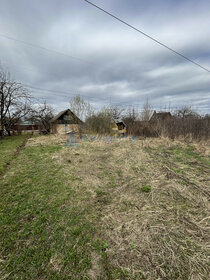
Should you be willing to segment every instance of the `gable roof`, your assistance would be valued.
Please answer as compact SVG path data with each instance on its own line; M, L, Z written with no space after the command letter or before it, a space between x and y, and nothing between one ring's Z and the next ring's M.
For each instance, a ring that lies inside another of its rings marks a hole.
M155 110L150 119L150 121L155 120L163 120L168 117L171 117L171 113L169 112L161 112L157 113Z
M72 116L74 116L77 121L82 123L82 121L69 109L65 109L67 110L64 110L60 112L54 117L49 121L52 123L58 120L62 115L68 113L66 112L70 112Z
M67 109L65 110L60 112L54 117L49 121L52 122L53 122L60 118L62 115L66 113L69 109Z
M113 119L116 124L123 123L125 126L125 124L122 119L118 118L117 120L117 118L113 118Z

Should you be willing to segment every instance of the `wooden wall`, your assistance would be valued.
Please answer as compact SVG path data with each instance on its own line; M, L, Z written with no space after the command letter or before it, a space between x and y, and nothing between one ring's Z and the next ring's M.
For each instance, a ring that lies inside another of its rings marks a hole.
M72 130L76 133L80 132L79 131L79 125L77 124L53 124L52 127L51 132L57 134L65 134L71 131Z

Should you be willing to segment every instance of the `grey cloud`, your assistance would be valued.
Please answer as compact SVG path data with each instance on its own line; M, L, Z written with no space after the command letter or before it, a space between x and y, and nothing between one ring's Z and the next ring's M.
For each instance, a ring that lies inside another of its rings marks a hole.
M29 84L39 87L66 92L66 94L52 93L33 89L32 93L38 98L44 98L58 110L68 107L68 101L72 95L78 93L84 96L97 108L109 103L122 105L143 104L146 98L150 99L154 107L163 107L170 102L174 106L189 104L197 106L200 111L207 112L210 107L210 74L164 49L148 39L133 31L91 7L81 0L62 1L48 0L28 1L24 0L14 1L2 0L0 12L1 23L0 28L0 34L4 34L68 54L85 60L85 62L11 41L0 37L0 59L5 66L9 68L13 76L25 84ZM210 38L208 30L210 23L210 4L205 1L165 1L161 0L155 1L129 1L125 0L105 1L94 0L94 3L104 7L172 47L207 67L210 68Z

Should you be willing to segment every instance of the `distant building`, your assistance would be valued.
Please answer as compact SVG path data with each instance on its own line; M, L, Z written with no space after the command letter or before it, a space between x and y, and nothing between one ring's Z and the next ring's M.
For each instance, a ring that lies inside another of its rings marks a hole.
M28 121L24 120L26 121L20 121L16 124L12 125L10 131L14 134L19 134L23 132L30 132L32 133L41 131L42 127L42 125L38 123L32 121Z
M113 121L111 125L111 134L120 135L125 135L126 133L126 126L124 122L122 121L124 120L118 119L113 119Z
M155 110L151 117L149 121L151 122L164 121L171 118L172 116L170 112L161 112L157 113Z
M83 122L69 109L65 109L67 110L62 111L55 116L55 117L51 119L50 124L51 122L51 133L64 134L66 134L72 131L77 132L75 133L79 132L79 124L80 126Z

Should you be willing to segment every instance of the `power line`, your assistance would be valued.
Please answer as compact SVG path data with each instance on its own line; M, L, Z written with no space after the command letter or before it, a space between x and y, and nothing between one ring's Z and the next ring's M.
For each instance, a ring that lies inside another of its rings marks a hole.
M69 91L67 91L55 90L39 87L23 83L21 83L23 86L40 91L50 92L58 94L59 92L59 96L70 98L71 96L75 96L78 94L76 93L71 93L70 91L75 91L72 89ZM114 106L121 107L140 107L143 105L141 104L136 104L138 103L131 104L121 101L122 102L117 101L113 101L111 102ZM101 101L104 103L110 103L110 98L109 96L109 100L106 98L102 98L79 94L80 96L84 98L88 98L97 100L99 100L94 102L97 102ZM169 110L170 112L169 108L159 107L155 107L155 109L160 110ZM41 99L45 100L50 97L52 97L52 95L50 96L33 98L36 99ZM170 105L170 109L173 110L180 108L178 107L171 107ZM194 107L198 105L196 105L191 105L191 107ZM142 111L140 110L138 109L138 111ZM24 68L26 68L25 66ZM91 101L93 102L95 101ZM200 109L199 111L201 111ZM209 107L208 108L209 110Z
M139 109L139 107L142 107L142 104L136 104L138 103L133 104L129 104L127 103L121 104L121 102L120 102L114 101L116 102L112 102L112 105L117 107L126 108L126 107L129 108L135 107L136 110L140 112L144 110L143 109ZM171 106L167 108L167 106L163 107L152 106L151 110L166 111L171 111L180 109L181 105L180 106L176 105L178 106ZM68 95L63 95L63 93L68 93L64 91L58 91L46 89L28 85L23 84L23 85L34 89L41 90L49 92L61 93L58 95L64 97L69 98L70 96ZM103 99L95 97L80 95L81 97L85 98L89 97L87 98L97 99L109 104L109 101L106 99L105 98ZM46 98L42 97L37 97L36 100L41 99L45 100L50 97L48 95ZM195 109L200 112L205 111L205 109ZM198 105L191 105L191 107L195 107ZM75 94L69 93L74 96L77 94Z
M52 52L69 58L72 59L80 61L84 63L90 64L94 65L94 64L90 62L80 58L68 55L69 54L64 53L51 49L35 44L21 40L14 38L13 37L2 34L0 34L0 37L6 38L6 39L21 43L32 47L41 49L48 52Z
M68 98L70 97L69 94L72 95L76 95L78 94L74 94L70 92L71 91L75 91L72 89L70 89L70 91L67 91L55 90L39 87L38 87L31 85L23 83L20 83L24 86L28 88L35 89L41 91L51 92L56 93L61 95L59 96L63 96ZM80 95L81 97L86 98L102 100L108 100L105 98L101 98L85 95ZM22 66L22 65L19 66L27 70L27 71L25 72L30 71L37 73L37 72ZM69 95L62 95L64 94L68 94ZM9 66L7 62L7 67ZM6 64L5 61L4 64ZM44 98L39 98L42 99Z
M200 64L194 61L177 51L168 46L154 38L137 28L123 20L107 11L93 3L87 0L83 0L94 7L110 16L115 19L126 25L139 33L140 33L146 37L152 40L163 47L164 47L170 51L181 57L199 67L208 72L210 72L210 70L206 68Z
M76 96L78 94L74 94L66 91L62 91L52 90L40 87L32 86L33 85L21 84L24 86L29 88L48 92L59 93L59 96L69 98L72 96ZM129 103L120 104L123 102L119 102L115 101L117 102L112 102L113 105L117 107L126 107L130 108L134 107L138 110L137 111L141 112L144 109L139 109L139 107L142 107L142 104L136 104L138 103L132 104L127 104ZM171 106L169 107L171 108L163 107L152 106L152 110L167 111L180 109L180 106ZM110 102L106 99L108 98L100 98L84 95L80 95L81 97L86 98L99 99L97 100L102 101L106 103L108 103ZM47 96L46 98L42 97L37 97L34 99L38 100L41 99L45 100L52 96ZM196 110L200 111L198 112L205 111L205 109L202 110L198 109ZM198 105L191 105L191 107L195 107ZM64 95L67 94L69 94L68 95ZM70 93L71 96L69 96Z
M75 96L78 94L69 92L74 90L71 89L70 91L65 91L48 89L46 88L38 87L31 85L23 83L21 83L23 86L40 91L50 92L58 94L59 92L59 96L70 98L71 96ZM114 106L121 107L138 107L143 105L141 104L136 104L138 103L133 104L129 104L125 102L122 102L112 101L112 103ZM85 95L81 95L80 93L80 96L84 98L88 98L97 100L101 101L105 103L111 103L109 102L111 101L106 98L102 98ZM44 97L39 97L35 98L34 96L34 99L41 99L45 100L50 97L53 97L51 96L48 96ZM155 109L160 110L169 110L168 108L160 107L155 107ZM171 110L179 108L177 107L170 107ZM192 107L197 105L191 105ZM26 69L28 68L24 67L22 67ZM142 111L140 110L138 109L138 111Z
M34 89L41 91L56 93L58 94L59 92L59 96L67 97L68 98L72 96L76 96L77 95L76 93L66 92L68 91L53 90L45 88L39 87L34 86L22 83L20 83L24 86L29 88ZM85 95L83 95L79 94L81 97L85 98L96 99L104 101L108 99L105 98L101 98ZM70 94L71 96L68 95ZM44 98L39 98L42 99Z
M74 94L66 91L54 90L49 89L40 87L38 87L22 83L23 86L33 89L37 89L35 90L50 92L59 94L59 96L64 96L62 97L70 98L71 96L75 96L77 95L75 92ZM125 103L127 102L122 102L112 101L112 103L114 106L121 107L139 107L143 105L138 103L131 104ZM97 100L101 101L105 103L110 103L110 101L106 98L101 98L85 95L78 94L83 98L88 98ZM162 106L164 107L155 107L155 109L160 110L169 110L169 108ZM176 110L180 107L178 106L170 106L170 109L172 110ZM49 96L45 98L41 97L38 98L40 99L45 99L49 98ZM191 107L195 107L198 105L191 105ZM70 97L69 95L70 93ZM205 110L204 108L203 110Z
M49 72L45 71L40 71L40 69L37 69L37 70L26 67L22 65L19 65L18 63L18 68L22 67L20 68L27 70L24 72L32 72L36 74L49 74ZM12 68L17 67L17 62L15 66L15 64L10 62L11 61L7 61L4 59L5 60L1 60L0 63L2 62L5 66L6 65L7 68L10 68L10 66L14 67ZM56 74L58 73L56 72L55 72Z
M43 88L38 87L26 84L21 84L24 86L29 88L34 89L41 91L51 92L55 93L59 93L60 96L64 97L69 98L72 96L76 96L77 95L76 93L74 94L70 92L71 91L75 91L77 90L70 89L70 91L67 92L67 91L54 90ZM125 102L121 101L122 102L112 101L111 104L112 102L114 106L127 107L132 106L130 107L137 106L142 106L142 104L136 104L138 103L133 104L129 104ZM101 101L105 103L110 103L110 101L111 96L107 97L109 98L109 100L106 98L102 98L85 95L80 95L81 97L86 98L95 99ZM155 107L159 110L163 110L167 109L168 111L168 108L159 107ZM50 97L51 96L48 96L44 98L43 97L39 97L39 99L44 99L44 100ZM32 70L25 67L22 67L22 64L21 67L30 70L28 71L36 72ZM177 107L170 107L170 109L177 109ZM194 107L197 105L192 105L190 106ZM70 93L71 96L69 96ZM66 95L67 93L68 95Z
M70 97L69 94L72 96L76 96L78 94L74 94L70 92L75 90L71 89L67 92L68 91L55 90L39 87L23 83L20 83L24 86L28 88L35 89L41 91L43 91L55 93L59 94L61 96L69 98ZM79 94L81 97L86 98L95 99L101 101L99 100L103 101L107 101L105 102L108 103L107 98L102 98ZM22 66L22 65L19 66L27 70L27 71L25 72L30 71L37 73L37 72ZM41 99L45 99L46 98L38 97ZM8 62L7 65L8 67ZM5 65L5 62L4 63ZM67 94L69 95L66 95Z

